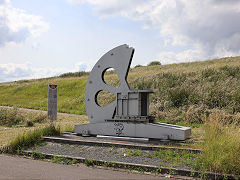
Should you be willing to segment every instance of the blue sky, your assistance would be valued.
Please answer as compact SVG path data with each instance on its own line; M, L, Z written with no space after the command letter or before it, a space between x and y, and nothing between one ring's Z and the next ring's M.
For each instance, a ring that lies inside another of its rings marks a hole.
M127 44L135 49L135 53L132 66L139 64L145 65L154 60L158 60L163 64L186 62L200 60L209 59L217 57L236 56L240 54L240 4L238 0L225 1L207 0L203 2L200 0L193 1L177 0L78 0L0 0L0 82L45 77L58 75L65 72L86 71L90 71L93 66L101 56L109 50L121 44Z

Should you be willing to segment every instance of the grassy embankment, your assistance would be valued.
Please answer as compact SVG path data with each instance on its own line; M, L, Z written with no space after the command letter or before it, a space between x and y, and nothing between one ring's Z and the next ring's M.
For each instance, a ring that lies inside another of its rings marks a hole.
M193 127L202 127L196 129L200 131L194 131L195 137L202 138L205 142L201 145L204 150L202 157L199 161L199 168L203 170L210 170L215 172L219 172L239 174L240 170L239 166L240 162L239 154L240 150L240 136L239 132L240 112L240 56L233 58L226 58L215 60L200 62L165 65L138 67L131 69L128 78L129 83L131 87L140 89L151 88L156 92L151 97L150 111L161 121L182 124L187 124ZM84 105L84 89L87 79L87 74L80 77L62 77L37 80L22 81L0 84L0 105L16 106L37 109L42 109L46 110L47 98L47 83L55 83L59 85L59 96L58 111L79 114L85 114ZM107 82L114 85L118 85L117 76L110 72L105 77ZM107 99L102 99L103 103L106 103Z
M50 83L54 83L58 84L59 89L58 90L58 112L64 112L76 114L85 114L84 99L84 95L85 85L87 80L87 76L79 78L52 78L36 80L26 80L8 83L0 84L0 105L9 106L14 106L34 109L47 110L47 92L48 90L47 85Z
M144 66L131 69L128 78L129 83L131 87L140 89L151 88L156 92L151 97L150 109L152 114L156 115L158 119L167 121L195 123L203 123L211 113L219 113L231 121L239 120L240 116L240 92L239 88L240 82L240 57L226 58L201 62L185 63L168 65L148 66ZM87 74L81 74L80 77L68 77L75 74L70 74L69 76L35 80L27 80L0 84L0 105L5 105L46 110L47 108L47 84L52 83L58 84L59 88L58 111L63 112L79 114L85 114L84 99L84 91L87 78ZM117 75L108 72L105 79L111 84L118 84Z

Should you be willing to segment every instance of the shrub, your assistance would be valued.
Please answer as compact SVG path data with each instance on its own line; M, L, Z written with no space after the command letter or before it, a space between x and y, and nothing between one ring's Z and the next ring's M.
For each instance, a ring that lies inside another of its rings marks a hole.
M24 118L23 116L16 107L12 108L0 108L0 125L4 125L10 127L16 125L18 125L24 122Z
M42 123L46 121L47 119L47 118L46 114L41 113L37 113L36 115L32 117L32 121L35 123Z
M202 74L202 78L204 79L209 78L214 76L217 72L215 69L205 69L200 73Z
M158 61L153 61L149 63L148 66L151 66L160 65L162 64Z
M223 73L230 77L232 77L236 78L240 76L240 72L239 74L240 70L240 67L239 66L235 67L230 67L226 65L226 66L221 67L220 70L224 72Z
M32 113L21 111L17 108L15 107L13 108L0 108L0 125L4 126L13 127L11 126L23 125L29 127L33 126L34 123L42 123L46 121L46 115L42 113L38 113L36 112Z
M135 68L141 67L143 66L139 64L134 67Z
M158 81L157 85L159 89L159 91L163 90L161 88L167 89L165 88L170 88L182 85L186 80L187 76L191 76L191 74L187 74L183 73L179 74L175 74L169 72L165 73L158 74L157 79L157 83Z
M81 71L79 72L70 72L59 75L59 77L63 78L70 77L79 77L87 75L89 75L89 72Z
M201 123L199 124L203 123L203 119L207 116L206 109L207 109L206 106L202 105L198 106L199 105L190 105L186 113L186 117L185 121L189 123Z
M174 107L178 107L177 108L184 105L187 105L189 96L190 96L190 91L182 88L174 88L176 89L171 89L169 92L169 98L172 102Z
M31 127L35 124L33 122L28 120L28 121L25 122L25 126L27 127Z
M207 106L211 109L216 108L222 108L226 107L228 102L226 98L227 96L226 92L217 87L212 87L212 88L208 90L208 95L205 102Z
M136 79L134 83L130 84L132 85L132 87L139 89L144 89L151 88L153 84L153 81L147 81L142 78L137 78L139 79Z

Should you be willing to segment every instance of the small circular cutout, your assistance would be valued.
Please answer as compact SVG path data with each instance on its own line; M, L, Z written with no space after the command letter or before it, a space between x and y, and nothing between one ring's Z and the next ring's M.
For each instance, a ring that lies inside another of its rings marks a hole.
M115 69L113 68L110 68L106 69L104 72L103 70L102 78L105 83L111 86L118 88L120 85L120 81L117 74Z

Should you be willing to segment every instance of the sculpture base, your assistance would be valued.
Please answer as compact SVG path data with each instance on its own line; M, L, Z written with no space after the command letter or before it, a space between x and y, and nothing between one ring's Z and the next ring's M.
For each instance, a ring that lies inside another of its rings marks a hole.
M163 123L138 123L118 122L106 122L102 123L91 123L87 124L75 125L74 131L76 134L85 136L88 135L103 135L110 136L129 137L144 138L148 138L166 140L185 140L189 138L190 138L191 132L191 128L187 127L180 126Z

